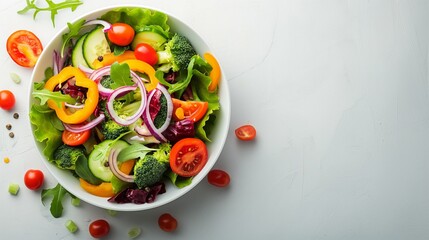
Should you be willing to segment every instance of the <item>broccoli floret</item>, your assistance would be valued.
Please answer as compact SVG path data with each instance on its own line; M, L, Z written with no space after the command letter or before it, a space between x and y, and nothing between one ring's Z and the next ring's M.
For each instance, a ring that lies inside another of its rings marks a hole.
M76 147L63 144L56 149L54 153L54 161L59 168L64 169L75 170L76 165L76 161L81 157L85 157L86 159L85 152L85 148L80 146Z
M113 82L114 84L114 82L110 76L111 75L106 75L102 77L100 81L100 84L104 87L110 89L112 84Z
M150 154L145 155L143 159L139 159L134 167L134 182L136 183L137 187L141 189L147 187L151 186L161 180L164 173L168 168L169 162L169 156L171 149L171 145L168 143L164 143L159 145L159 149L154 152L153 155L148 155Z
M176 72L187 67L192 57L197 54L195 50L187 38L181 35L175 34L172 39L167 42L164 51L158 51L158 63L161 64L160 68L164 71L171 69Z
M103 135L105 140L113 140L120 136L120 135L129 131L129 128L126 126L122 126L117 123L113 120L109 119L110 120L105 121L102 123L101 124L101 132Z
M159 100L160 102L160 109L153 121L156 128L160 128L166 120L167 118L167 101L165 96L163 95L162 94Z

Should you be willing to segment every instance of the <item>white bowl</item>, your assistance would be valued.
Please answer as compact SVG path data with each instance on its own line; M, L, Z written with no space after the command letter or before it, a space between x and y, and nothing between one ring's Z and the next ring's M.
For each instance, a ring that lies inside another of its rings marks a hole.
M200 173L194 177L191 184L181 189L177 188L166 180L166 192L157 196L156 200L152 203L138 204L129 203L125 204L109 203L107 199L95 196L88 193L80 187L78 179L72 176L69 171L61 170L47 160L42 152L42 145L34 139L43 161L50 172L61 185L71 193L82 200L88 203L102 208L120 211L137 211L149 209L161 206L170 202L178 198L186 193L196 186L207 174L216 162L223 148L228 133L230 118L230 97L227 83L225 79L225 75L222 71L219 89L219 96L221 108L216 119L216 127L211 134L210 137L213 141L207 144L209 154L209 158L207 163ZM34 99L30 96L33 89L33 82L40 82L44 77L45 68L52 67L52 55L54 50L59 50L62 42L62 35L68 31L68 27L66 25L62 30L61 29L45 47L33 71L31 85L29 89L30 98L29 109ZM185 36L190 40L197 52L201 55L205 52L212 52L210 48L197 32L179 19L168 13L169 18L168 22L171 28L171 32L177 32ZM120 7L138 7L150 9L166 13L163 11L143 6L128 6L113 6L97 10L89 13L71 22L74 22L82 18L88 20L97 18L108 11Z

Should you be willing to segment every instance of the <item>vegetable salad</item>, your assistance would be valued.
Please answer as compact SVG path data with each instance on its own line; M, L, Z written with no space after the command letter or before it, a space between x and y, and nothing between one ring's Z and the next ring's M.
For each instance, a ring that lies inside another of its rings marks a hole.
M74 175L85 191L117 203L142 203L154 201L157 195L166 191L165 180L180 188L187 186L206 164L209 154L206 146L220 106L217 92L220 75L220 69L216 60L210 53L198 54L187 37L170 29L167 15L158 11L141 8L119 8L107 12L98 19L85 19L68 25L70 31L64 35L61 50L53 52L53 65L45 71L45 78L34 84L32 94L35 100L30 110L30 118L36 140L43 144L43 153L49 162Z

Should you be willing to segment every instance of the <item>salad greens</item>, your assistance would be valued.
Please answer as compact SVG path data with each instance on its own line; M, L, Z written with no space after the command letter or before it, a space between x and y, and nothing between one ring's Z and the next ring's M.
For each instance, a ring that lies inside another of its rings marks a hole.
M82 24L90 22L83 19L74 23L68 23L69 32L63 35L61 53L72 48L74 57L67 54L61 55L61 59L53 58L65 64L53 63L54 67L60 76L54 79L53 67L45 70L45 79L34 84L32 95L35 100L29 112L35 138L42 146L42 152L50 162L65 171L70 171L79 181L82 188L92 194L102 197L108 197L110 202L140 204L154 202L157 195L165 192L165 179L179 188L188 187L195 175L185 175L170 165L178 163L183 153L179 150L172 151L178 141L189 139L197 139L206 149L205 142L211 142L210 133L215 127L216 114L220 109L218 91L208 91L212 80L210 76L213 67L196 52L187 38L171 31L166 14L153 10L141 8L117 8L104 14L95 22L104 26L117 23L129 24L140 36L127 46L118 46L109 41L108 34L93 31L99 27L85 24L85 31ZM128 54L139 41L156 46L156 53L167 60L159 60L153 65L134 59L135 54ZM55 188L42 191L42 202L52 196L51 211L54 217L62 216L62 199L67 191L58 184ZM88 114L78 122L68 123L72 115L81 113ZM198 163L205 156L199 155L186 167L188 170ZM79 133L91 131L86 139L79 139ZM185 152L194 151L190 145L186 147ZM84 39L85 43L79 45L77 39ZM197 111L201 111L198 118L193 115ZM71 142L63 137L72 136ZM91 67L82 68L81 63ZM94 96L93 91L97 92L98 96ZM65 66L70 63L74 66Z
M19 11L18 10L18 14L24 14L31 10L34 10L33 17L33 19L35 19L37 14L42 11L50 11L51 13L51 20L54 27L55 27L55 17L58 13L58 10L69 8L73 11L80 5L84 3L83 2L79 0L66 0L62 2L58 3L56 3L51 0L45 0L48 5L48 7L40 7L35 4L36 0L26 0L26 2L27 6Z
M59 184L58 183L55 187L48 189L42 189L41 200L44 205L46 200L47 202L47 199L51 198L50 211L53 217L58 218L62 216L63 208L63 204L62 204L64 197L69 193L72 198L72 199L76 198L75 196L71 194L63 187Z

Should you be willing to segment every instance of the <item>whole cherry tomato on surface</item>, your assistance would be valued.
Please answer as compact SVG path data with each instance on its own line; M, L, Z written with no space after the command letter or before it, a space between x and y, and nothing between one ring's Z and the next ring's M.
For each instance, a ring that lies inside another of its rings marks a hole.
M7 41L7 51L14 62L21 66L26 67L34 67L43 49L42 45L38 37L33 33L29 31L25 30L18 30L10 35Z
M15 104L15 97L13 93L11 91L7 90L4 90L0 91L0 108L4 109L5 110L9 110L13 108Z
M243 125L235 130L235 135L236 135L238 139L245 141L249 141L253 140L256 136L256 129L251 125Z
M169 213L165 213L161 215L158 220L158 224L159 226L163 231L170 232L174 231L177 227L178 223L176 219L170 214Z
M119 46L126 46L130 44L133 40L135 33L134 29L129 25L125 23L113 23L111 27L107 32L108 39L113 43Z
M230 181L230 177L228 173L222 170L216 169L210 170L207 176L208 182L213 185L219 187L225 187L229 185Z
M44 179L44 175L42 171L35 169L31 169L27 171L24 176L24 182L27 188L31 190L37 190L43 185Z
M137 45L134 51L136 59L143 61L153 66L154 65L158 62L158 56L156 50L149 44L145 43L141 43Z
M101 238L107 236L110 230L110 226L108 222L106 220L102 219L98 219L90 223L89 228L90 235L95 238Z

